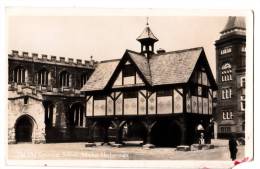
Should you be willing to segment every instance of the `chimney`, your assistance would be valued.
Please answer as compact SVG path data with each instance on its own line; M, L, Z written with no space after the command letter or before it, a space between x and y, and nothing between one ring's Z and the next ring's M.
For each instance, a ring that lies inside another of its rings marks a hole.
M90 66L94 66L94 63L93 56L90 56Z
M157 50L158 55L159 54L166 53L166 51L164 49L160 48Z

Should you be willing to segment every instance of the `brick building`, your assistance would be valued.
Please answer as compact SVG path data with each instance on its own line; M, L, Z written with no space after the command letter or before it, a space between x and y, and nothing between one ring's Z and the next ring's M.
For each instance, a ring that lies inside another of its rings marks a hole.
M245 18L241 17L236 17L230 16L224 28L220 33L222 34L215 44L216 48L216 77L218 86L217 101L216 111L214 115L214 118L217 123L217 132L219 137L228 137L231 133L235 133L239 136L244 136L245 128L245 88L246 56L246 31Z

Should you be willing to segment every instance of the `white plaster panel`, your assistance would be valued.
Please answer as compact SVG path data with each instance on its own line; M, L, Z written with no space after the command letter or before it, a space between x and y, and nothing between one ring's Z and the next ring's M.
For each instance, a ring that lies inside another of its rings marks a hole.
M174 91L174 113L182 113L183 111L183 99L182 95L175 90ZM177 90L183 92L182 89L179 89Z
M191 112L191 98L189 94L186 94L186 110L187 112Z
M105 116L106 105L105 104L105 100L94 100L94 116Z
M171 114L172 112L172 97L170 96L165 96L163 97L157 97L157 114Z
M208 104L208 98L203 98L203 114L208 114L208 107L209 109Z
M156 114L156 93L154 93L149 97L148 102L148 114Z
M116 109L115 114L118 115L122 115L122 105L123 107L122 103L123 104L122 100L123 98L122 93L116 101Z
M113 115L114 111L114 106L112 98L108 97L107 98L107 115Z
M138 107L139 113L138 111L139 115L145 115L146 113L146 100L144 96L140 93L138 93L139 105L139 109Z
M87 105L86 108L87 106L86 112L86 116L92 116L93 108L93 98L92 95L90 99L89 97L89 100L87 101Z
M121 86L122 84L122 71L120 71L120 72L115 82L114 81L114 86Z
M140 77L138 73L136 73L136 83L139 84L143 84L143 81Z
M198 105L197 101L197 97L196 96L192 96L192 113L198 113L198 112L197 103Z
M124 77L124 85L133 84L135 84L135 76L131 76L127 77Z
M124 115L137 115L137 98L126 98L128 99L124 99Z
M209 95L209 114L212 114L212 98L210 94Z
M208 80L207 75L205 72L202 72L202 84L205 85L209 85L207 84Z
M202 97L198 97L198 105L199 111L198 109L199 113L199 114L203 114L202 110L203 112L202 107Z

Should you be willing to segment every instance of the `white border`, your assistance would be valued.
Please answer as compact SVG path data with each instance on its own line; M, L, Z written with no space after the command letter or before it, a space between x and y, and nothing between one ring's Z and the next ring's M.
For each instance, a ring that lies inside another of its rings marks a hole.
M146 9L136 10L136 15L143 16L152 15L152 10L146 7L169 8L179 8L178 10L177 11L178 15L188 15L188 11L193 13L196 11L198 15L202 15L207 13L207 16L214 16L217 9L228 9L230 10L221 11L221 15L225 15L238 12L237 9L241 12L241 8L244 9L250 9L254 8L251 3L238 1L216 1L212 2L209 8L206 4L208 3L189 2L188 8L187 5L187 1L182 1L177 4L179 5L170 6L165 3L155 4L154 6L154 1L143 1L147 3L143 3L137 2L137 4L141 4L138 7L134 6L132 2L127 1L123 3L120 1L116 1L111 2L105 1L101 1L91 2L90 1L84 2L80 1L79 5L75 3L75 1L52 2L48 1L47 2L39 1L11 1L5 2L1 8L1 13L0 24L6 26L5 22L4 17L6 7L29 6L34 7L80 7L78 6L91 7L122 8L146 8ZM123 166L130 167L156 167L154 168L163 167L185 167L183 161L147 161L142 162L138 161L131 161L126 163L125 161L117 161L116 163L113 161L100 161L99 164L102 164L103 167L113 166L113 167ZM253 58L247 57L247 96L253 96L253 88L249 88L253 82L253 78L252 74L253 70ZM3 81L4 83L7 81L7 72L6 74L7 66L7 62L2 59L7 60L7 55L5 43L5 38L1 38L0 44L4 44L0 46L2 50L0 52L2 60L0 67L1 67L3 75L2 75L6 81ZM207 166L216 165L215 162L209 161L190 161L193 167L200 167ZM253 46L253 33L247 35L247 56L253 56L253 51L249 51L248 45ZM51 161L30 161L30 164L34 165L37 164L43 165L47 163L56 166L61 166L55 162ZM4 93L4 97L0 97L4 100L0 103L5 103L5 98L7 98L7 89L6 85L1 84L1 93ZM249 108L248 103L253 104L253 97L246 97L247 105L246 111L253 112L253 107ZM61 164L68 164L69 167L72 164L79 164L78 161L61 161ZM158 14L162 14L169 15L173 9L165 9ZM253 14L247 10L242 10L243 15L250 16ZM252 128L246 127L246 131L250 136L253 132ZM217 168L222 168L225 162L226 161L219 161ZM125 15L130 15L126 13L132 10L128 9L121 9L120 15L123 15L121 11L125 12ZM1 106L1 112L6 112L7 108L6 104L3 105L5 106ZM6 34L3 26L1 26L1 37ZM1 127L1 134L6 133L6 124L5 127ZM247 144L245 149L251 149L254 144ZM252 17L248 17L247 22L252 23ZM251 29L253 25L249 24L251 25L251 27L247 27L247 31ZM113 15L116 13L108 13L105 15ZM1 143L6 143L6 141L2 140L1 139ZM252 150L249 154L245 154L252 156ZM78 15L79 13L76 12L72 14ZM93 165L88 165L89 167L93 167ZM4 144L0 144L2 145L6 148ZM96 163L97 161L91 160ZM186 8L184 10L180 8ZM252 124L252 120L249 122ZM5 124L3 121L1 124ZM223 3L225 5L223 8ZM210 8L214 10L209 10ZM185 161L186 164L188 161ZM202 9L204 10L197 10ZM114 165L118 164L117 166Z

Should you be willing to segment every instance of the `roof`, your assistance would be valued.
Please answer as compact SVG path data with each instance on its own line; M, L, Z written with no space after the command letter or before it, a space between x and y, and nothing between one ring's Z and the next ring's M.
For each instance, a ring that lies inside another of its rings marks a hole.
M223 33L230 30L237 28L243 29L244 30L246 29L245 18L243 17L229 16L228 20L224 28L221 32L222 33Z
M200 55L203 50L204 49L200 47L198 48L194 48L185 50L170 52L154 55L151 58L149 62L150 62L150 67L153 85L171 84L182 83L187 83L194 69L198 59Z
M140 54L135 52L131 51L128 50L129 55L130 57L133 61L144 76L149 84L153 83L152 82L151 76L149 63L147 58Z
M107 83L110 79L119 62L119 60L110 60L108 61L104 61L99 63L92 75L91 75L89 79L86 83L82 88L81 91L99 90L101 90L105 87Z
M108 84L116 69L119 69L120 62L122 61L124 57L129 57L136 66L142 75L149 84L151 86L163 85L170 84L176 84L187 83L189 80L197 63L200 56L203 51L202 47L195 48L164 53L152 55L149 61L145 56L133 51L127 50L126 51L121 61L117 60L102 62L98 65L96 69L93 73L90 78L85 85L80 91L88 91L103 90Z
M154 36L154 35L151 30L149 26L146 26L146 27L141 34L141 35L138 36L137 39L139 41L151 39L152 40L155 42L159 40Z

